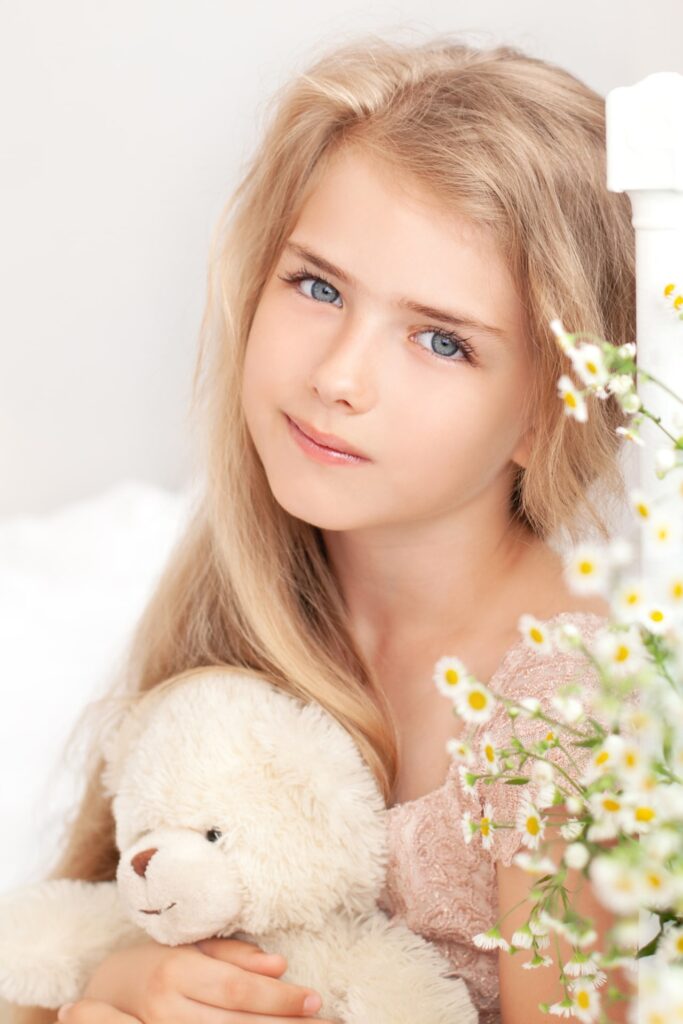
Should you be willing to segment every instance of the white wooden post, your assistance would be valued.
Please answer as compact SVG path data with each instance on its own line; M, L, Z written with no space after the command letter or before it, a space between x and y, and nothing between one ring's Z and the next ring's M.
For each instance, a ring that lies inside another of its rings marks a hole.
M683 74L663 71L652 74L632 86L614 88L606 96L607 187L612 191L627 191L631 202L636 251L636 337L637 347L638 364L683 396L683 324L662 292L666 283L676 284L676 293L683 294ZM639 484L663 510L673 510L673 490L679 486L680 473L670 473L663 481L656 478L654 460L656 448L666 445L666 438L655 424L646 419L639 431L646 445L639 452ZM644 405L659 417L670 430L680 418L683 407L656 385L642 381L637 388ZM654 569L657 555L644 524L638 539L639 570L645 575Z

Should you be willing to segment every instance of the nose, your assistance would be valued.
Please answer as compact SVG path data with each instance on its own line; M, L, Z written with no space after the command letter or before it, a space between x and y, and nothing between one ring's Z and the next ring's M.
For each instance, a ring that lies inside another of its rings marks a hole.
M311 373L308 382L327 405L339 400L359 410L369 407L373 400L377 363L381 357L379 339L372 336L369 329L357 329L350 322L344 333L337 336L335 345L330 348Z
M144 877L145 875L148 863L157 851L157 848L151 848L146 850L138 852L131 860L131 863L134 870L140 877Z

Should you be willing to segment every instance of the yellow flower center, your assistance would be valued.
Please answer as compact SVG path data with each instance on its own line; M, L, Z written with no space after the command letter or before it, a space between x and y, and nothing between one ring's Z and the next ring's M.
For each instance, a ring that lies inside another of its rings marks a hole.
M651 621L660 622L663 620L664 616L661 610L655 609L650 614Z
M668 528L664 527L660 527L657 531L657 538L660 540L666 540L669 535Z
M485 695L479 691L474 690L469 695L468 701L471 707L475 710L481 710L486 706L487 702Z
M610 798L603 799L603 808L608 811L618 811L622 805L617 801Z
M581 574L586 575L591 574L594 570L594 564L589 561L581 561L578 567Z
M665 296L669 296L673 291L676 287L674 283L669 283L665 286L664 290L664 294Z
M677 599L683 598L683 582L678 581L673 584L672 591L672 596Z
M598 372L596 364L591 361L590 361L585 364L590 373L595 374Z
M627 604L634 604L638 602L639 598L637 592L629 592L626 596L625 600Z
M590 1006L590 1000L589 993L585 990L581 990L577 995L576 1002L579 1007L583 1009L588 1009Z
M487 744L484 749L486 758L490 763L494 763L495 757L494 749L491 744Z
M599 753L595 759L595 764L598 765L604 764L609 758L609 753L603 750L603 751Z
M554 732L550 731L545 735L545 740L549 742L550 741L554 739Z
M448 668L446 672L446 680L449 685L454 685L459 682L460 678L460 674L456 670L452 668Z
M636 509L639 515L643 518L647 518L649 515L649 510L648 506L643 503L639 503L636 505Z
M490 819L484 816L481 820L480 825L481 831L483 835L488 836L490 831L489 823Z
M659 888L661 885L661 877L653 873L648 873L647 877L648 881L653 888Z
M675 948L678 954L683 954L683 935L680 935L677 939L675 943Z
M577 406L576 398L572 392L567 392L564 396L564 403L571 408L576 408Z
M615 653L615 661L622 662L628 659L630 653L629 648L625 645L619 645Z
M679 295L675 299L673 304L676 309L680 308L683 303L683 296Z
M647 822L650 821L656 816L653 808L645 806L636 808L635 816L635 820Z
M534 816L529 816L526 821L526 826L528 833L534 836L538 834L540 830L538 818Z
M530 636L535 642L540 643L543 641L543 633L536 627L532 627L530 630Z
M638 757L636 753L632 751L628 751L625 756L625 761L628 767L633 767L637 763Z

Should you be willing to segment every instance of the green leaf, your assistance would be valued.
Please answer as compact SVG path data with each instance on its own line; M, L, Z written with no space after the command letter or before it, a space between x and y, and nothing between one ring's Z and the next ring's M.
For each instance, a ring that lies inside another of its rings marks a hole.
M506 784L513 785L522 785L526 784L530 782L530 777L516 777L512 778L503 780Z

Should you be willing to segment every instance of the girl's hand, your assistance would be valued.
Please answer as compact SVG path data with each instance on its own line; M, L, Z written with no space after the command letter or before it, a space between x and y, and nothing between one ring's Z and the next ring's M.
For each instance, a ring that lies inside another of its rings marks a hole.
M286 959L278 955L268 956L254 944L231 938L212 938L193 944L166 946L151 940L110 953L95 970L80 1000L60 1012L62 1024L156 1024L301 1024L301 1018L327 1024L334 1023L314 1016L321 1004L321 998L314 990L283 982L272 976L282 974L286 968ZM308 996L316 997L309 1009L303 1005Z

